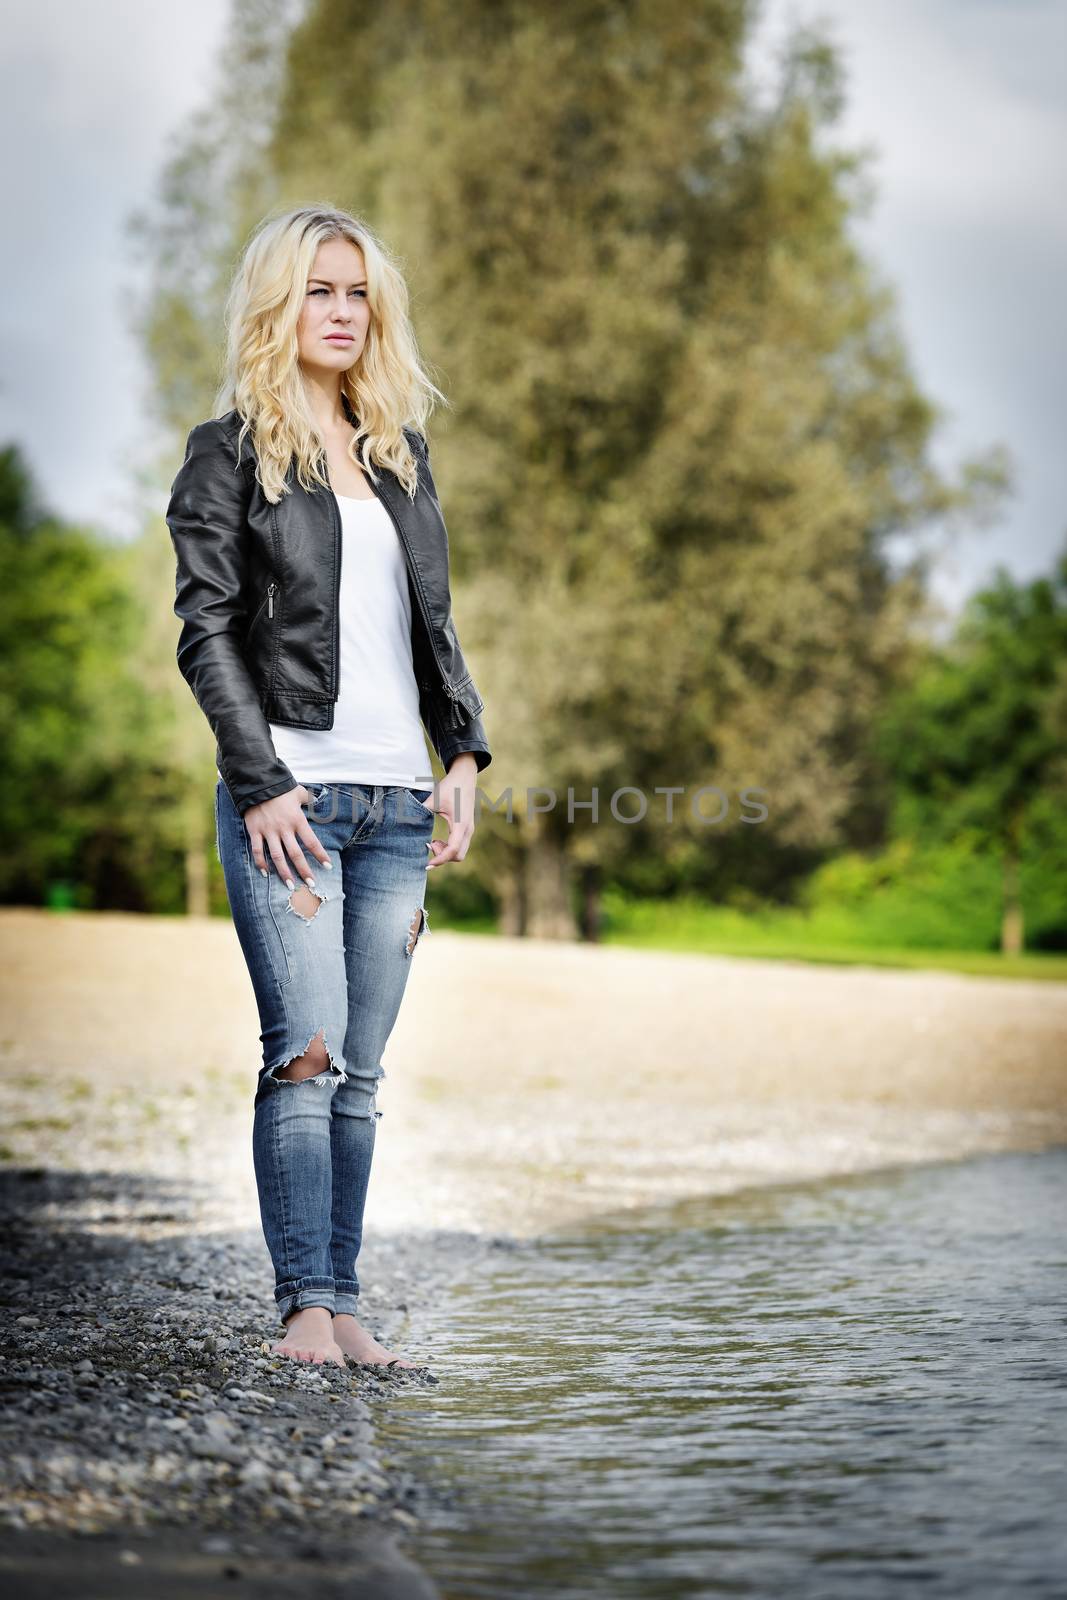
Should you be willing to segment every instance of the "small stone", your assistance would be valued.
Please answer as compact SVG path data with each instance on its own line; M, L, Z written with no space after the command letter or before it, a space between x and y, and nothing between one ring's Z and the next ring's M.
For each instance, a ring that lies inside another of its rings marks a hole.
M211 1438L195 1437L191 1439L189 1447L191 1454L202 1459L224 1461L239 1467L246 1459L246 1452L235 1444Z
M216 1409L205 1414L203 1420L205 1429L211 1436L230 1440L236 1431L234 1422L223 1412Z
M234 1545L232 1541L223 1535L214 1535L204 1540L200 1546L201 1553L212 1555L222 1555L231 1554L234 1550Z

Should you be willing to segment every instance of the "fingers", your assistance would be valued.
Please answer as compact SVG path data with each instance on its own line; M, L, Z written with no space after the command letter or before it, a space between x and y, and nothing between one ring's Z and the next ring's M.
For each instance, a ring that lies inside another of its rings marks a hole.
M306 860L295 844L295 836L291 829L283 834L273 830L264 832L249 829L249 833L252 857L259 871L265 876L269 875L266 863L270 861L287 888L294 889L293 869L307 882L311 875ZM292 859L293 866L285 854L287 848Z
M331 870L333 865L328 852L305 817L301 815L295 826L296 835L313 857L327 870ZM301 804L301 812L312 803L312 797L305 786L299 786L305 797Z
M332 869L332 863L329 853L323 845L311 826L305 819L298 826L299 837L315 859L328 869Z
M282 835L285 851L301 879L310 887L314 888L314 877L312 869L298 843L295 831L291 830L285 830ZM286 886L293 887L291 879Z
M446 842L438 840L431 841L434 858L427 863L427 872L452 861L461 861L465 858L474 830L473 822L456 822L446 817L449 828L449 834Z
M267 876L265 845L266 843L265 837L261 831L249 827L248 831L251 851L254 863L262 875Z
M280 836L274 832L266 836L267 853L279 876L285 883L287 888L291 889L295 887L291 874L292 870L285 856Z
M309 887L314 888L313 871L303 849L326 870L334 868L331 858L302 809L312 801L306 786L296 785L291 791L247 812L245 818L253 860L261 874L268 876L268 859L288 889L295 888L294 878L299 877Z

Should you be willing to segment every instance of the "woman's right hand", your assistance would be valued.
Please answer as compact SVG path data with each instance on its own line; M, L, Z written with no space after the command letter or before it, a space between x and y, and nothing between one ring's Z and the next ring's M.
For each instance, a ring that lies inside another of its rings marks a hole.
M308 887L314 887L313 875L300 844L327 870L332 870L333 864L303 812L302 806L310 803L311 796L303 785L297 784L294 788L248 809L243 819L250 838L253 858L264 876L268 875L266 856L270 857L279 875L291 892L294 888L289 862Z

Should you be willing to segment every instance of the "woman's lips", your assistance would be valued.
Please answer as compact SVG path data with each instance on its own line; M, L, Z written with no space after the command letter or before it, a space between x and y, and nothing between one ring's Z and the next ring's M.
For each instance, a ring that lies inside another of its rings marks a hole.
M349 343L353 341L353 336L336 334L334 335L325 336L329 342Z

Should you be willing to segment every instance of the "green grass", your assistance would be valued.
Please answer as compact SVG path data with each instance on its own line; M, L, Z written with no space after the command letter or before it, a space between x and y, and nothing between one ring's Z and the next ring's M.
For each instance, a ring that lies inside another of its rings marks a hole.
M805 919L801 913L744 914L725 908L687 905L683 902L646 902L613 911L602 937L601 944L766 960L785 960L834 965L857 965L958 972L971 975L1067 983L1067 954L1026 953L1009 959L993 951L946 948L929 949L827 939L814 918ZM493 935L498 931L489 918L446 920L440 915L434 925L442 930Z
M773 960L797 960L815 963L952 971L966 974L1067 982L1067 954L1024 953L1017 957L1005 957L993 950L900 947L875 941L864 943L859 929L850 937L841 917L786 909L747 913L683 899L671 902L627 902L613 898L603 939L605 944Z

